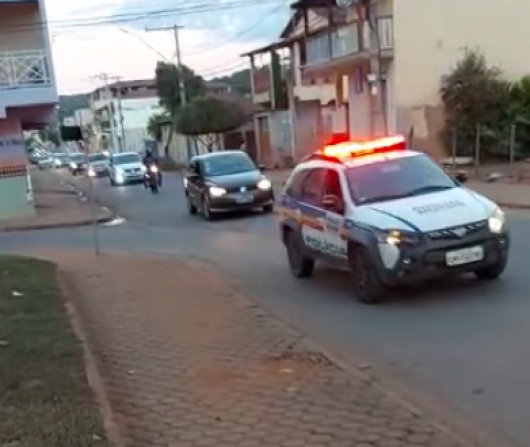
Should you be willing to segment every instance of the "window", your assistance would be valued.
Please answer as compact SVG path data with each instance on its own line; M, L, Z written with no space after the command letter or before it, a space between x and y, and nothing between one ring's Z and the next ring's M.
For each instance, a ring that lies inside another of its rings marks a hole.
M295 199L299 200L302 196L302 187L303 181L309 172L310 171L304 170L306 171L301 171L291 176L288 180L286 184L286 191L285 189L286 194Z
M359 204L365 204L393 200L451 189L457 186L453 179L446 174L443 170L426 155L416 155L401 158L385 159L379 162L371 163L350 168L346 172L348 185L352 198Z
M248 155L244 153L226 153L219 153L202 160L202 167L204 170L204 175L211 177L229 175L246 172L251 172L258 169Z
M317 206L321 206L321 201L323 189L324 180L326 172L325 169L318 168L311 171L307 174L303 180L301 190L301 200L306 203L312 205Z
M323 197L327 195L337 197L336 207L333 207L333 209L329 209L329 211L338 213L343 215L345 206L343 193L338 172L332 169L327 169L326 172L324 186Z

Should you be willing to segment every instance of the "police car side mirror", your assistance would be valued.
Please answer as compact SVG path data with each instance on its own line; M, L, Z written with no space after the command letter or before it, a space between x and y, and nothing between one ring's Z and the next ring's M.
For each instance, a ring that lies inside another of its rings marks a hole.
M459 172L455 175L455 179L460 183L466 183L468 180L468 174L465 172Z
M322 198L322 205L325 209L333 211L341 212L344 210L340 209L342 207L340 199L336 195L330 194L326 195Z

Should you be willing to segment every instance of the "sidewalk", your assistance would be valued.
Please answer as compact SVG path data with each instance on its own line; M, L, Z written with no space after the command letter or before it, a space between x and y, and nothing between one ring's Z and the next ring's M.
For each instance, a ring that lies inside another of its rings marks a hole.
M24 218L0 221L0 231L15 231L44 229L90 225L95 220L100 223L112 220L113 215L110 210L98 206L95 210L95 217L89 205L81 202L79 196L62 183L57 175L48 171L32 170L32 180L36 215Z
M530 209L530 184L518 183L520 184L499 182L491 183L470 180L465 186L476 191L484 195L503 207L521 209ZM291 171L287 170L270 170L267 174L275 188L280 188L287 179Z
M130 447L379 447L457 447L470 446L440 425L415 412L383 390L360 371L353 374L345 372L304 339L242 297L218 274L206 268L174 259L129 257L125 255L102 255L98 257L84 253L40 254L59 262L66 285L97 365L123 446Z

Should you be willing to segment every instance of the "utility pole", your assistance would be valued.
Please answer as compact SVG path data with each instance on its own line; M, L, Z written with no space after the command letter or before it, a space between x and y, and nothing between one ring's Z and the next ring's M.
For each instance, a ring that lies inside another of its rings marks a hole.
M173 25L157 27L147 27L145 28L147 32L162 31L173 31L173 35L174 34L176 66L179 72L179 80L180 102L181 107L186 105L187 101L186 92L186 86L184 76L184 71L182 62L179 31L184 27L179 25L175 24ZM187 149L188 159L192 157L190 141L188 137L186 137L186 143Z

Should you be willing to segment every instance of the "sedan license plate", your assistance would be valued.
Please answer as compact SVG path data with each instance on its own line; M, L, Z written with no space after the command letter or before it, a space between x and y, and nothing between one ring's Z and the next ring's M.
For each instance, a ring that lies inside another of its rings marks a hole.
M236 197L236 202L240 204L252 203L254 200L254 196L250 193L246 194L241 194Z
M446 262L447 266L457 266L480 261L484 259L484 250L482 246L477 246L469 248L447 252L446 255Z

